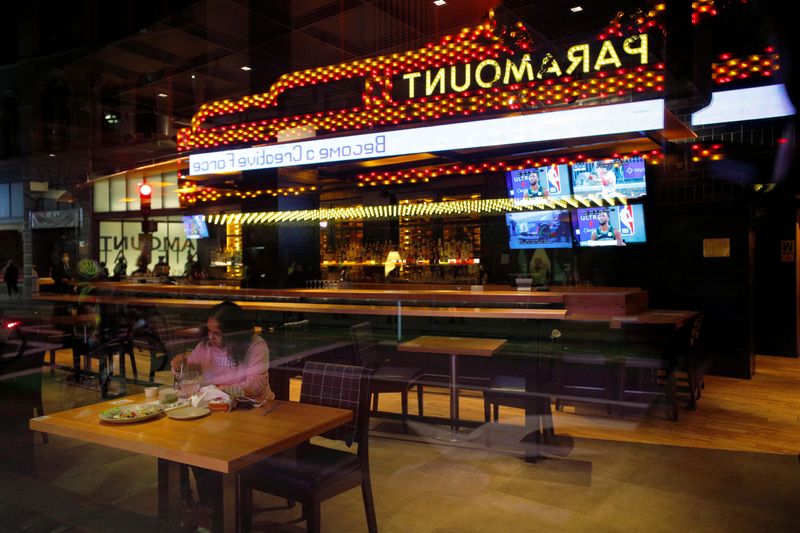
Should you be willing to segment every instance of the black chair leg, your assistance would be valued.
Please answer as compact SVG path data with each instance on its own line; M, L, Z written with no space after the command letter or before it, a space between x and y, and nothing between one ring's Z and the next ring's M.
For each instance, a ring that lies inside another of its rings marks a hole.
M252 530L253 510L253 490L248 487L242 487L240 497L240 509L239 509L241 525L241 531L244 533L248 533Z
M321 505L319 501L315 501L308 504L303 504L304 514L308 508L306 516L307 524L307 533L320 533L321 523Z
M485 392L484 394L484 420L487 424L491 422L490 407L490 402L487 398Z
M417 384L417 393L418 409L418 413L419 417L422 417L424 413L423 412L423 386L419 384Z
M369 533L377 533L377 523L371 487L370 475L368 470L362 469L362 481L361 485L368 528Z
M408 391L407 389L401 392L401 410L404 426L407 420L408 414Z
M495 422L499 422L499 404L497 403L496 402L493 406L493 410L494 420Z

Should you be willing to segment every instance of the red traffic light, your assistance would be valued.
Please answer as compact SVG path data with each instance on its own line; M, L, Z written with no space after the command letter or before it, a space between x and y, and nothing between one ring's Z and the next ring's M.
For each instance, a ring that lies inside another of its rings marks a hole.
M140 202L140 211L145 219L149 215L151 207L152 191L152 186L146 183L142 183L137 187L139 188Z

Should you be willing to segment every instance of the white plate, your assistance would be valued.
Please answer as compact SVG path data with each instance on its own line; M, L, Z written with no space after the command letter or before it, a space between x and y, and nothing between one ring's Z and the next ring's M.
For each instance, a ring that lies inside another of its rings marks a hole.
M208 415L211 411L206 407L201 407L187 406L185 407L177 408L167 411L167 416L174 419L183 420L188 420L202 417Z

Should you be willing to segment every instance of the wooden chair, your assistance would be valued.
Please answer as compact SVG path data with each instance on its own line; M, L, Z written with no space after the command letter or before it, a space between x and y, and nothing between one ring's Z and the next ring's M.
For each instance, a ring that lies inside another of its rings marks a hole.
M169 368L169 363L173 357L195 346L201 338L201 328L182 328L177 316L162 315L153 310L151 312L141 315L133 321L132 340L133 346L150 354L150 363L148 381L152 383L155 381L155 373Z
M650 403L656 400L663 400L671 419L676 422L679 416L678 411L678 398L675 372L679 359L688 349L691 327L676 329L674 324L647 324L623 321L620 375L619 380L619 397L624 402L630 400L641 403Z
M321 435L326 438L345 442L349 448L353 443L357 444L357 453L335 449L319 444L305 443L282 454L266 459L243 471L240 476L241 486L241 517L244 531L250 531L252 526L253 490L262 491L288 500L301 502L308 532L319 533L321 525L321 502L356 487L361 486L368 528L371 533L378 533L371 487L368 450L369 394L369 373L362 367L315 362L309 362L304 366L300 402L350 409L354 412L354 421Z
M547 332L545 343L537 338L535 353L525 354L530 361L517 365L525 368L521 372L512 374L507 371L494 375L491 379L489 384L483 392L484 404L484 418L486 423L499 421L499 405L523 409L528 407L530 395L534 395L538 404L537 411L544 417L550 416L550 400L549 395L552 389L551 384L554 370L553 363L553 353L561 332L548 322L542 329ZM526 377L523 373L535 382L529 383L526 390Z
M422 368L382 365L378 362L377 343L372 333L370 322L363 322L350 327L351 337L355 354L355 362L370 371L372 380L371 387L373 414L378 412L378 401L380 393L401 393L401 411L404 424L406 423L408 414L408 391L416 385L417 391L418 411L419 417L423 416L423 386L420 381L424 373Z
M611 330L607 321L588 321L565 324L561 329L561 335L557 357L558 361L557 394L556 409L561 410L564 404L584 403L605 404L610 415L614 405L620 400L617 383L618 367L619 333Z
M303 360L299 358L295 360L292 356L298 353L302 353L307 347L310 328L309 320L306 319L284 323L281 327L283 334L282 345L275 363L270 363L270 385L277 399L288 400L290 391L290 379L295 376L302 375Z
M679 355L676 378L679 392L688 391L688 408L695 411L697 407L697 402L701 397L704 386L704 364L701 347L701 334L703 318L702 313L697 315L689 327L690 329L687 349Z

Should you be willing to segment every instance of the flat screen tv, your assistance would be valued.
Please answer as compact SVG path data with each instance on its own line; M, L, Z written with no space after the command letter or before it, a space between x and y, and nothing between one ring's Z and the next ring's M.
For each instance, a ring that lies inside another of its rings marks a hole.
M506 219L509 236L509 248L514 249L561 248L572 248L572 240L569 233L570 227L570 215L569 210L546 210L544 211L537 211L514 213L506 213Z
M608 159L599 161L574 163L571 170L572 176L572 189L575 195L589 196L593 195L605 197L622 197L630 199L646 196L646 161L640 157L632 157L625 159Z
M646 242L644 211L641 203L636 205L618 206L576 209L572 217L572 226L575 239L580 247L601 246L623 246L629 244L638 244Z
M204 217L201 215L185 215L182 217L185 233L187 239L194 239L207 238L209 235L207 226Z
M539 198L559 198L571 196L568 166L564 164L554 165L510 171L506 173L507 185L509 193L509 197L515 200L531 200Z

